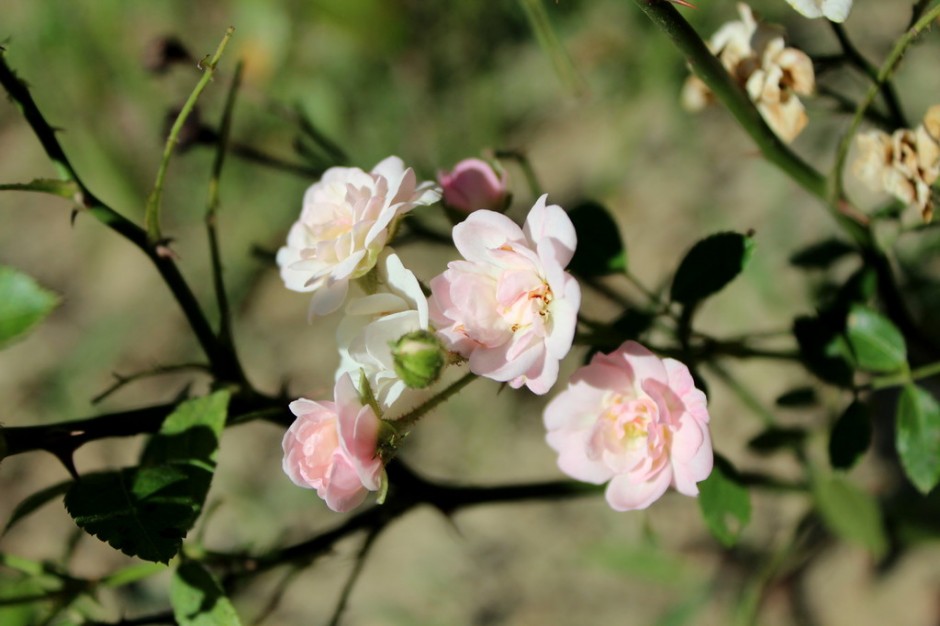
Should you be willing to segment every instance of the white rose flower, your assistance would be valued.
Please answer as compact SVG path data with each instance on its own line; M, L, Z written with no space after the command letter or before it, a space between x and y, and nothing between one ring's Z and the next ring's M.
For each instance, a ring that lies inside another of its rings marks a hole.
M440 192L432 182L417 183L413 170L405 167L400 157L392 156L382 160L370 173L354 167L336 167L328 169L320 180L306 190L301 217L290 229L286 245L278 251L277 260L285 285L290 290L313 293L310 309L310 316L328 314L341 306L347 294L349 281L363 276L372 269L401 216L416 206L432 204L440 198Z
M787 0L792 7L804 16L811 18L825 17L834 22L843 22L848 16L853 4L853 0Z
M386 408L395 402L405 390L407 385L396 375L391 344L407 333L428 329L428 302L417 279L412 272L406 269L395 253L385 253L378 264L378 292L350 300L337 331L337 339L341 361L336 376L337 380L348 372L358 387L361 373L365 376L380 406Z

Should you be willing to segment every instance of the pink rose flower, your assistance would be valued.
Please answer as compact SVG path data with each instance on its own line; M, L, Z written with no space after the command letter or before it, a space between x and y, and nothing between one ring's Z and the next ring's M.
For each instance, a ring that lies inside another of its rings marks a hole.
M329 508L338 512L349 511L362 503L368 492L380 490L384 472L383 463L376 453L380 422L371 407L362 405L357 391L350 377L346 375L337 380L334 391L335 402L317 402L302 398L290 403L290 409L297 417L285 435L282 444L284 453L283 469L293 482L300 487L316 489L319 497L325 500Z
M590 363L575 372L567 389L550 402L544 413L548 444L559 453L558 464L561 470L575 479L597 484L607 482L606 499L612 508L619 511L646 508L663 494L670 485L682 494L694 496L698 493L697 483L707 478L712 469L713 459L705 394L696 388L688 368L676 360L659 358L636 342L628 341L611 354L596 354Z
M499 177L489 164L479 159L471 158L459 162L451 172L439 172L438 181L442 188L444 204L462 212L469 213L475 210L484 209L502 212L506 209L509 193L507 187L508 181L505 171Z
M577 281L563 270L573 256L576 243L575 230L565 211L557 205L547 205L545 194L533 206L522 229L504 215L486 210L476 211L453 229L454 243L465 260L451 262L444 273L434 278L430 284L429 315L445 347L467 358L471 372L494 380L508 382L514 389L525 385L536 394L545 394L557 379L559 362L571 349L580 301L580 291Z
M378 163L369 174L358 168L334 167L327 170L319 181L306 190L301 217L290 229L286 245L278 251L277 260L283 281L289 290L313 293L310 309L311 315L325 315L339 308L346 297L349 281L364 276L373 268L400 217L418 205L432 204L439 199L440 193L430 181L418 184L413 170L405 167L400 158L392 156Z

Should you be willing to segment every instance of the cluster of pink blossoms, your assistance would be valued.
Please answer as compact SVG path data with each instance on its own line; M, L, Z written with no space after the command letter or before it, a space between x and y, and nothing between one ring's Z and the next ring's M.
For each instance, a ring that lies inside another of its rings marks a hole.
M285 473L299 486L314 489L334 511L348 511L363 502L369 492L383 492L388 433L396 434L395 417L414 384L402 376L394 346L407 337L409 357L427 336L429 349L452 355L436 362L465 361L472 373L545 395L557 381L560 363L572 346L580 303L580 285L565 269L575 253L576 232L565 211L540 196L521 227L500 212L510 203L506 179L481 160L469 159L439 176L440 187L417 178L397 157L388 157L368 173L356 168L332 168L305 193L303 210L276 258L288 289L313 293L310 317L346 308L336 337L341 360L331 403L300 399L289 405L296 418L283 440ZM560 453L559 468L580 481L611 482L606 495L613 509L645 508L670 485L691 496L712 467L704 394L695 389L687 369L675 360L661 360L630 342L611 355L601 355L576 373L569 388L548 405L545 415L549 444ZM388 246L402 217L416 207L441 200L453 213L467 216L452 229L454 242L463 259L450 262L446 270L430 280L430 298L426 297L417 278ZM350 299L351 283L364 293Z

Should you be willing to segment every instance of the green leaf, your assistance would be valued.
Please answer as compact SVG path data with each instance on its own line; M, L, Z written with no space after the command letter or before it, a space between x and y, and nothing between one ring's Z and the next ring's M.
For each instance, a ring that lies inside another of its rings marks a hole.
M932 395L920 387L910 384L905 387L900 396L898 404L896 426L896 447L903 467L908 477L918 490L925 495L935 487L940 479L940 406Z
M885 317L873 310L862 305L853 305L846 322L846 337L853 356L859 368L867 371L887 373L894 372L906 366L907 354L904 339L899 330Z
M830 238L811 245L792 255L789 260L791 265L802 268L826 269L836 261L849 254L856 252L856 248L841 239Z
M714 467L710 476L698 484L700 492L698 499L705 523L714 536L727 548L735 544L740 533L750 520L751 510L748 490L743 486L736 471L728 461L716 454L714 461Z
M0 191L29 191L47 193L69 199L75 199L80 190L77 184L73 181L65 181L57 179L35 179L28 183L20 183L0 184Z
M82 529L127 554L147 560L166 563L178 552L183 539L200 515L213 476L219 438L225 423L229 394L226 390L183 402L165 421L159 433L153 437L144 449L140 467L86 475L72 485L65 497L66 509Z
M136 563L120 569L98 580L100 585L112 588L117 588L135 583L154 575L164 572L166 569L166 565L158 563Z
M799 346L801 360L808 370L823 380L842 387L851 387L853 377L852 370L839 350L832 349L840 338L845 319L828 312L815 317L802 316L794 319L793 332Z
M802 447L808 435L807 430L800 428L770 427L749 441L747 446L753 451L764 454L772 453L782 449L792 448L795 449Z
M65 494L72 484L72 480L61 482L41 490L32 494L19 503L14 510L4 529L2 534L6 533L18 522L54 499Z
M887 540L879 508L875 498L855 486L843 475L839 473L828 475L815 471L812 474L812 490L818 511L827 527L835 534L848 541L866 548L878 558L887 550Z
M847 469L854 465L857 460L871 445L872 431L869 410L865 404L855 400L845 411L835 423L831 432L828 449L830 462L834 469Z
M59 302L58 296L42 288L30 277L6 266L0 266L0 348L19 338L45 318Z
M749 261L754 245L751 237L732 232L723 232L711 236L696 243L683 259L676 272L671 289L671 299L687 306L698 302L718 292L728 284L742 271Z
M181 462L195 464L210 470L214 469L217 452L218 442L225 425L229 395L228 391L220 391L207 396L192 399L180 404L164 422L158 434L149 441L141 456L141 465L146 466Z
M574 226L577 236L578 244L568 268L571 272L583 277L603 276L625 271L627 266L626 250L619 233L618 226L606 208L596 202L585 202L570 210L568 214Z
M166 563L177 554L183 539L198 517L213 474L203 468L186 464L131 468L115 471L86 474L76 481L65 497L66 508L79 527L126 554L150 561Z
M210 572L197 562L190 561L180 565L173 577L170 588L170 599L175 619L180 626L239 626L241 623L237 613L218 582Z
M790 408L795 407L803 407L816 405L818 401L816 394L815 389L811 387L799 387L790 390L782 394L775 400L775 404L780 407Z

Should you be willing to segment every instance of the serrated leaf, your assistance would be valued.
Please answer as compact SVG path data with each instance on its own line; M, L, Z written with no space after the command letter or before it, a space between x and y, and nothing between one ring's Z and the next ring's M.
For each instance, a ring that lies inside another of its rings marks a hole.
M195 465L175 464L87 474L73 484L65 498L65 505L69 513L79 527L126 554L150 561L166 563L178 552L183 538L196 521L212 477L211 472Z
M847 469L854 465L857 460L871 445L872 430L868 407L862 403L855 400L843 413L835 423L831 432L828 449L829 453L830 463L834 469Z
M731 464L721 456L715 455L713 471L708 478L698 484L700 493L698 499L705 523L714 536L726 547L732 547L736 542L739 535L750 520L751 510L748 490L741 484L739 476Z
M896 445L902 466L909 479L921 493L926 494L932 490L940 480L940 406L935 398L926 390L912 384L906 386L900 396L898 403L896 426Z
M874 497L855 486L844 475L836 474L826 475L817 471L812 473L812 491L817 508L825 524L833 533L846 540L866 548L878 558L887 550L887 539L878 505Z
M61 482L41 490L32 494L20 502L14 510L4 529L2 534L6 533L18 522L57 497L64 495L71 485L73 481L70 480Z
M673 280L670 296L672 300L687 306L698 302L720 291L742 271L748 262L754 245L751 237L732 232L723 232L711 236L697 242L681 261Z
M241 622L230 600L226 597L222 588L213 575L198 562L190 561L181 564L173 576L170 587L170 599L175 619L180 626L239 626Z
M776 406L789 408L794 407L803 407L816 405L818 402L815 389L811 387L798 387L785 392L776 398L775 402Z
M887 373L898 371L906 365L907 357L906 346L903 336L890 320L873 310L862 305L853 305L846 321L846 337L853 357L858 367L867 371Z
M30 277L7 266L0 266L0 348L21 337L46 317L59 302L58 296L42 288Z
M198 518L208 492L214 470L219 437L224 426L229 397L228 391L219 391L212 395L183 402L165 421L159 433L150 440L144 450L140 466L116 471L86 475L72 485L65 497L66 509L82 529L127 554L147 560L166 563L178 552L183 539Z
M791 265L802 268L826 269L836 261L849 254L856 252L855 248L848 243L839 239L831 238L813 244L792 255L789 260Z
M568 267L569 271L583 277L592 277L603 276L624 271L627 266L626 249L620 236L618 226L606 208L596 202L585 202L570 210L568 214L576 230L578 245Z
M800 428L770 427L749 441L747 446L753 451L766 454L789 448L798 448L802 446L808 435L807 430Z

